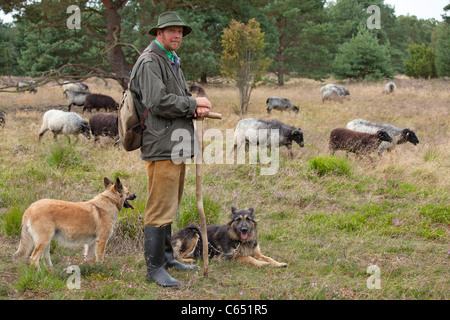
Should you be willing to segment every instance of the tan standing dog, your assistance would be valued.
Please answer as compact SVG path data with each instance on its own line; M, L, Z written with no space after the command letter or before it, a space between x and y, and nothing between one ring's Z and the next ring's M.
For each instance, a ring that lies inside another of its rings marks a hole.
M23 213L21 228L21 236L18 251L13 255L13 259L29 256L32 248L35 247L30 257L30 261L39 271L39 263L40 257L44 252L44 263L50 270L53 266L50 259L50 243L52 239L57 240L68 246L86 245L85 255L94 255L97 261L103 261L106 244L112 233L118 214L122 207L135 209L127 200L134 200L137 196L129 192L121 183L118 177L114 184L105 176L104 183L106 190L93 199L86 202L71 202L48 199L37 200Z

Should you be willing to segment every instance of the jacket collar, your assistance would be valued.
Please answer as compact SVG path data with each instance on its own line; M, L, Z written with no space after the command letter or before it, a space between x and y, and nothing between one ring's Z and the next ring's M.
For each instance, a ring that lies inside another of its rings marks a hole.
M144 52L151 51L156 53L168 63L170 64L170 62L171 62L166 53L155 41L152 41L148 47L144 50Z
M165 51L154 41L152 41L148 47L144 50L144 52L148 52L150 51L154 52L164 60L170 67L170 69L180 88L184 88L183 87L180 82L181 81L175 72L172 66L172 63L168 57ZM179 58L176 54L174 51L175 59L178 59L177 63L178 69L179 67L180 60Z

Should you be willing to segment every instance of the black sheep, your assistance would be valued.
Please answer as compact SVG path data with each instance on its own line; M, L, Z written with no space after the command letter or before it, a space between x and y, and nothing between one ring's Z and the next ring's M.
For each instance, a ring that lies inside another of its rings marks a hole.
M100 94L89 94L86 98L82 112L83 114L85 110L93 111L91 110L95 108L98 112L103 107L105 111L112 110L118 110L119 106L119 104L111 97L106 95Z
M329 145L333 155L336 150L342 150L358 154L368 154L376 150L382 141L392 142L392 139L386 131L382 130L375 132L377 133L372 134L360 132L355 131L344 128L338 128L331 131Z
M118 116L113 114L105 113L97 113L92 115L89 120L89 124L91 128L92 135L94 136L94 141L97 141L99 136L108 136L114 139L114 138L118 136Z

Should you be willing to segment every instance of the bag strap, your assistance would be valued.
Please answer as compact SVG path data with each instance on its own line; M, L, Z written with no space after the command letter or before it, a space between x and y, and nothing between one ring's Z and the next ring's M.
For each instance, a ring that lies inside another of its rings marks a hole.
M144 130L146 129L145 124L145 120L148 114L148 110L146 107L145 109L142 116L142 120L140 122L140 127ZM152 55L157 60L158 64L160 67L161 68L160 62L158 58L157 59L157 55L150 51L151 52L145 52L141 54L139 58L146 55Z

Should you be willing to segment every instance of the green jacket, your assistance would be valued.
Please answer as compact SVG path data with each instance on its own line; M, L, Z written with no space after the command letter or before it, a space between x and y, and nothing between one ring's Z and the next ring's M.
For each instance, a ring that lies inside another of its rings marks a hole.
M198 153L197 137L194 133L193 118L196 108L196 100L189 91L181 68L178 65L178 77L176 74L167 55L153 40L143 53L152 51L152 54L141 56L134 66L130 78L130 88L138 114L142 115L145 109L149 110L145 123L146 128L143 133L142 139L141 158L146 161L153 161L186 158L190 158Z

